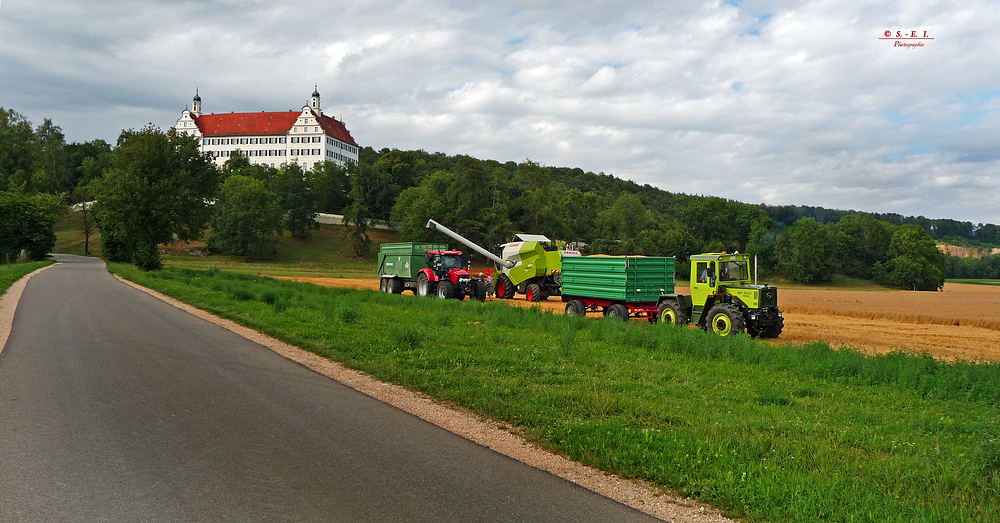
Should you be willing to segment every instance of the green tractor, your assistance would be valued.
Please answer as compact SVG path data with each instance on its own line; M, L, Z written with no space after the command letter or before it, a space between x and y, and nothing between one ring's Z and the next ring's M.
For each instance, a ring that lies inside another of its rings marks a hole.
M749 255L743 254L712 253L691 256L691 268L690 295L666 294L659 298L657 320L665 325L684 325L693 324L722 336L746 333L753 337L766 338L777 338L782 332L784 321L777 302L777 288L766 285L757 285L751 280Z

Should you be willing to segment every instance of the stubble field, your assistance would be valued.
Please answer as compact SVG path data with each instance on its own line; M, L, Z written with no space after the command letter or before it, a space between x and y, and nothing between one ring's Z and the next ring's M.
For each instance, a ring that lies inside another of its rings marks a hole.
M878 290L848 290L825 288L779 289L779 303L785 317L785 328L780 338L771 343L801 343L824 341L834 347L852 347L877 354L896 351L923 352L948 360L1000 361L1000 286L959 283L946 283L942 292ZM378 290L378 279L318 278L292 278L298 281L307 281L318 285ZM562 314L565 305L556 297L537 303L528 302L519 296L513 300L501 300L513 305L532 306ZM689 289L678 287L677 292L686 293Z

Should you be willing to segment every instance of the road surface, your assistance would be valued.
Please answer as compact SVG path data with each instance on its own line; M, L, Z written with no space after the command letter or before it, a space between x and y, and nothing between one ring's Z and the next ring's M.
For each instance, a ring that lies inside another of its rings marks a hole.
M655 521L651 517L477 445L311 371L233 333L199 319L113 279L98 259L57 255L58 264L29 279L17 309L8 341L0 354L0 521L574 521Z

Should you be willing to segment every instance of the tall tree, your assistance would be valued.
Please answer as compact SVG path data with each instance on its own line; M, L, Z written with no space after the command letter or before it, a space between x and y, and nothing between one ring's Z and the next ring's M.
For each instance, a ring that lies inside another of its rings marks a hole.
M216 201L212 223L212 234L207 245L211 248L217 248L226 253L261 258L265 253L265 246L268 240L281 232L282 212L277 201L277 195L270 191L263 181L243 175L235 174L227 178L222 184Z
M275 191L278 197L278 203L281 209L285 213L286 227L293 237L300 238L307 237L311 229L319 227L316 221L315 197L306 179L306 175L297 163L287 163L282 165L275 180Z
M0 190L17 189L24 190L28 188L35 159L36 145L35 136L30 122L22 115L13 110L6 110L0 107Z
M132 262L144 270L158 269L162 265L157 245L168 243L176 236L181 242L200 238L211 215L210 201L214 198L218 180L218 171L208 157L199 151L197 139L171 131L165 134L153 125L139 130L122 131L112 156L110 169L92 188L97 204L96 212L102 235L103 255L111 260Z

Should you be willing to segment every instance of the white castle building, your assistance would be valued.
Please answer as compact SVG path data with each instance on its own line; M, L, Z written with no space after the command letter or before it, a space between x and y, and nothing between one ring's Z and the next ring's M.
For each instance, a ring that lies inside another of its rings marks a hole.
M357 163L359 147L341 120L322 114L319 91L314 90L308 104L302 107L301 111L215 114L202 114L202 101L196 90L191 110L185 109L174 127L177 132L200 138L201 150L210 154L218 166L222 165L237 149L253 163L277 167L284 163L299 163L306 171L321 161L331 161L344 166L348 162Z

